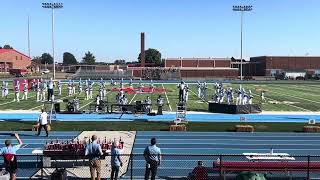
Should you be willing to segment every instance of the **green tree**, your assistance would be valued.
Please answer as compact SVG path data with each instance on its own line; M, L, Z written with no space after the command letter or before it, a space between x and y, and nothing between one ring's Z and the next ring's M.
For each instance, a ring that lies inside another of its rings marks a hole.
M4 44L3 49L12 49L14 48L9 45L5 45Z
M53 57L48 53L43 53L41 57L41 64L53 64Z
M32 61L38 64L42 64L41 63L42 58L40 56L37 56L33 57Z
M157 65L161 65L162 64L161 57L161 53L156 49L148 48L150 49L145 50L145 62L148 63L153 63ZM139 62L141 63L141 52L138 57Z
M76 59L73 54L69 53L70 52L65 52L63 55L63 64L67 65L71 65L78 64L77 60Z
M114 61L114 64L119 65L127 64L126 63L126 61L122 59L118 59Z
M0 48L1 49L2 49L1 45Z
M89 51L86 53L85 54L85 55L82 60L82 63L91 65L95 64L95 62L96 60L94 55Z

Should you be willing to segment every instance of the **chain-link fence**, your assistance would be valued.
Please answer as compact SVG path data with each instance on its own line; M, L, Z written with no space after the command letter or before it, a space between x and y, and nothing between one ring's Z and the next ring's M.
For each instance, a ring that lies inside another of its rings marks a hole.
M162 155L162 161L158 164L150 163L151 166L146 163L144 156L141 154L121 155L120 158L122 162L121 167L119 163L118 179L144 179L147 171L150 179L154 172L157 179L192 179L196 180L213 179L254 179L258 180L263 179L291 179L295 180L306 179L316 179L320 177L320 156L292 156L282 153L274 154L256 155L253 153L242 155L197 155L187 154ZM86 158L75 154L66 156L63 155L48 157L41 155L17 155L17 177L21 179L62 179L66 176L70 179L90 179L91 175L90 170L90 164L101 168L99 175L103 179L110 179L113 170L117 170L117 165L112 168L111 161L112 157L108 155L103 157L99 161L91 162ZM0 179L8 178L9 174L5 174L5 165L1 157L0 164L2 168ZM97 172L94 174L97 176Z

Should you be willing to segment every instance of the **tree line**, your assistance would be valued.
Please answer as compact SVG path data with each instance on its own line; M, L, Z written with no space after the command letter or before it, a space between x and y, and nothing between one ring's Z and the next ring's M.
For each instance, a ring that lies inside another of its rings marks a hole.
M61 62L65 65L75 65L80 63L83 64L93 65L98 64L114 64L118 65L129 64L136 64L141 63L141 53L139 53L138 57L138 61L126 62L126 60L122 59L117 59L112 63L96 62L96 58L89 50L88 53L87 51L80 62L79 62L72 53L68 52L64 52L63 55L63 62ZM145 51L145 61L147 64L151 64L155 66L163 66L165 60L161 59L161 53L156 49L150 48L146 50ZM32 61L39 64L53 64L53 58L51 54L49 53L44 53L40 56L37 56L33 57ZM14 48L9 45L4 45L2 48L0 45L0 49L12 49Z

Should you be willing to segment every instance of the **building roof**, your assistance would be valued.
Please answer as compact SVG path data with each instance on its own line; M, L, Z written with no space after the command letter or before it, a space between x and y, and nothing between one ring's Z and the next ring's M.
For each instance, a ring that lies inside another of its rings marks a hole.
M230 58L215 58L211 57L207 58L183 58L179 57L181 58L166 58L166 60L226 60L230 61L232 59Z
M320 58L320 56L257 56L253 57L249 57L252 58L262 58L260 57L269 58Z
M0 54L3 53L11 52L15 52L21 55L26 57L31 60L32 59L28 56L14 49L0 49Z

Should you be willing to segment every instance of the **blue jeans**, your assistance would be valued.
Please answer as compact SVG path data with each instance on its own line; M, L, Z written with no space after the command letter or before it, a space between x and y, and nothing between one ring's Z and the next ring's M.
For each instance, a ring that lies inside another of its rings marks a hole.
M119 166L112 166L111 175L111 180L117 180L119 171Z
M156 175L157 173L158 163L157 161L153 161L151 162L146 164L145 179L146 180L150 179L149 178L150 173L151 171L151 180L155 180Z

